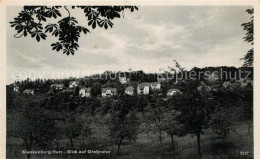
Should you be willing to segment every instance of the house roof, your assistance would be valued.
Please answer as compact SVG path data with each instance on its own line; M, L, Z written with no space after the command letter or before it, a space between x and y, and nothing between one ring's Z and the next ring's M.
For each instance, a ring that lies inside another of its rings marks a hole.
M197 90L201 91L203 89L207 91L209 91L213 89L209 86L205 85L201 85L197 87Z
M250 83L253 84L253 80L249 79L239 79L241 80L236 80L235 83L243 85L246 85Z
M91 88L84 87L79 90L85 90L85 93L90 93L91 89Z
M26 89L22 92L25 93L27 93L35 91L32 89Z
M51 87L56 87L60 88L64 87L64 84L52 84Z
M157 78L157 80L159 83L162 82L166 81L166 78L162 77L158 77L160 78Z
M143 89L145 89L143 88L148 86L149 88L150 84L145 82L145 83L138 84L138 88L142 90Z
M17 81L13 84L17 86L21 85L22 84L18 81Z
M119 77L119 80L126 80L126 77Z
M176 92L180 93L182 92L178 89L169 89L167 93Z
M135 89L131 86L130 86L126 88L125 91L133 91Z
M253 80L249 79L245 79L245 81L249 83L253 83Z
M230 85L232 83L230 81L226 81L222 84L225 85Z
M222 84L226 84L224 83L229 84L232 82L228 81L226 81Z
M107 90L111 90L111 92L116 93L117 91L117 89L115 88L102 88L102 93L106 93Z
M158 83L159 84L160 83L155 82L151 82L151 86L156 87Z
M70 85L74 82L77 84L79 84L79 81L70 81L69 85L70 83Z

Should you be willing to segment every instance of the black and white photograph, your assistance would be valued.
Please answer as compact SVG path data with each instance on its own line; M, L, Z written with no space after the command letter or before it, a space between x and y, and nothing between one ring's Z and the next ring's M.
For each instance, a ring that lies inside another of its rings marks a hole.
M6 6L6 56L6 84L6 159L12 159L254 159L254 152L254 81L254 5L112 5L90 5L86 3L81 5L18 5Z

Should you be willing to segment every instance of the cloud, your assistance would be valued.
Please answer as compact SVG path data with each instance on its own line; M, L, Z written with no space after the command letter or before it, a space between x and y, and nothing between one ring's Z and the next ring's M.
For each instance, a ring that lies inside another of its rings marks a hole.
M48 36L49 40L38 43L35 39L27 38L16 39L12 37L15 33L14 29L7 26L7 66L8 70L22 69L49 70L65 71L78 70L92 72L96 72L102 70L127 70L130 68L138 70L143 69L149 72L154 72L161 68L165 68L172 64L173 59L178 60L184 67L189 68L194 66L203 67L213 65L213 66L228 65L241 66L240 58L246 53L250 46L242 39L245 33L240 25L244 22L248 21L250 17L245 11L249 6L182 6L140 6L138 11L133 13L125 12L124 18L114 20L114 27L108 30L102 29L91 30L91 33L81 37L79 41L79 49L74 56L70 56L64 55L60 52L53 51L49 45L57 39ZM7 22L11 21L18 13L19 9L11 6L8 10ZM78 18L79 22L84 24L86 16L80 14Z

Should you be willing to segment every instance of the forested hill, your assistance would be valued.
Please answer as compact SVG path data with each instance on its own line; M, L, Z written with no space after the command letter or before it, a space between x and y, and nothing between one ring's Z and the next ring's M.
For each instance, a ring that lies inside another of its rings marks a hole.
M191 142L189 134L196 136L197 144L191 143L193 145L198 145L196 154L200 155L206 152L201 147L206 147L205 141L202 137L205 133L211 136L217 135L226 143L231 132L236 132L241 125L248 125L247 133L251 136L253 119L253 84L242 85L240 80L231 81L228 85L224 85L225 80L217 79L210 80L206 79L197 80L189 79L176 82L172 79L160 82L160 89L156 90L152 90L147 94L138 94L137 88L142 81L147 83L157 81L156 74L147 74L139 70L137 73L128 73L126 77L131 79L123 85L118 79L86 78L77 79L22 81L15 90L13 84L7 86L7 155L11 158L17 158L16 154L20 154L20 150L30 150L35 149L39 150L50 149L64 150L73 149L86 149L90 146L98 150L103 149L111 150L112 153L104 158L117 158L121 151L128 152L121 147L128 146L134 151L134 144L140 144L141 147L147 143L151 144L155 141L150 139L143 144L144 139L152 135L161 145L165 141L170 141L173 152L175 148L175 140L188 135L188 141ZM102 88L115 87L118 93L108 97L103 97ZM81 97L78 90L82 87L91 87L90 96L86 97ZM61 82L65 86L61 89L54 89L50 86ZM125 89L130 86L134 87L134 93L131 95L126 94ZM78 86L70 89L71 81L79 80ZM178 148L179 154L190 149ZM168 94L168 90L176 90L174 94ZM32 93L25 91L32 88L36 92ZM210 144L214 144L219 140L213 139ZM251 151L252 145L246 148ZM18 143L13 143L11 139L14 139ZM166 140L169 135L172 140ZM135 152L131 152L133 159ZM237 71L239 70L235 68L229 68ZM229 157L228 151L224 153ZM79 156L77 158L84 158L85 156ZM153 153L154 149L148 150ZM193 69L199 71L198 67ZM128 140L129 145L125 145ZM165 158L170 158L170 156L165 156ZM18 153L12 153L17 150ZM244 141L248 141L246 137Z

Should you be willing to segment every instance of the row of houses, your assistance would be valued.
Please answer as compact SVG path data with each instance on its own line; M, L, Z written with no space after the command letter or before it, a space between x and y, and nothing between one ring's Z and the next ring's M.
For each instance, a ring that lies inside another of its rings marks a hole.
M150 91L153 90L161 90L161 84L156 82L153 82L149 83L145 82L145 83L138 84L137 89L137 94L139 95L143 94L145 95L150 94ZM117 95L117 89L115 88L103 88L102 87L101 92L102 97L109 97ZM82 97L87 97L91 96L91 88L82 87L79 91L79 95ZM123 93L130 95L134 95L134 88L133 86L129 86L125 88L125 92ZM177 93L181 93L181 91L177 89L169 89L167 93L168 96L171 96Z
M245 87L249 85L253 86L253 80L249 79L240 79L242 80L237 80L233 82L229 81L225 81L223 84L223 87L227 88L230 87Z
M68 92L72 90L72 88L79 87L79 95L82 97L87 97L91 96L91 88L84 87L80 87L80 86L80 82L78 81L71 81L69 84L69 89L65 89L65 85L63 84L52 84L50 88L53 89L57 90L61 90L64 92L68 91ZM161 89L161 83L159 82L155 82L147 83L149 82L144 82L137 85L136 92L138 95L142 94L146 95L151 93L152 89L153 91L155 90L160 91ZM238 80L231 82L232 81L227 81L223 82L223 86L224 88L235 87L244 87L249 85L253 86L253 80L245 79L241 79L243 80ZM102 97L108 97L117 95L117 90L116 88L112 88L106 87L108 88L103 88L101 89L101 93ZM134 95L134 90L135 90L133 86L127 86L125 90L125 94L132 95ZM167 96L171 96L178 93L182 92L178 89L169 89L167 93ZM202 84L196 88L200 91L201 89L211 90L213 89L209 86L208 86L203 82L200 83ZM26 94L34 95L35 93L33 89L27 89L22 92ZM121 83L124 84L128 83L129 81L127 78L123 77L119 78ZM14 84L14 90L15 92L19 92L19 85Z
M156 82L151 82L153 83L143 83L139 84L138 83L137 92L138 95L143 94L149 94L150 92L150 90L161 90L161 84ZM115 88L102 88L101 91L101 95L104 97L108 97L117 95L117 89ZM90 94L91 89L90 88L82 87L84 88L80 88L79 93L80 96L84 97L88 97L92 94ZM125 92L125 94L132 95L134 95L134 87L132 86L128 86L130 87L126 87Z
M119 81L121 84L125 84L130 83L130 79L125 77L119 77ZM78 81L70 81L69 85L69 89L70 88L76 87L80 85L80 82Z
M161 90L161 84L157 82L153 82L149 83L147 82L143 82L145 83L138 84L137 89L137 94L139 95L143 94L145 95L150 94L151 90ZM232 83L229 81L224 82L223 85L225 88L234 86L239 87L245 87L249 85L250 83L253 87L253 81L251 80L246 80L242 79L244 80L238 80ZM117 89L115 88L103 88L102 87L101 94L104 97L108 97L117 95ZM79 95L83 97L87 97L91 96L90 90L92 90L89 88L81 88L79 92ZM201 91L202 90L211 91L212 89L212 87L208 86L203 82L201 82L200 86L197 87L197 90ZM166 95L168 96L172 96L179 93L179 94L183 93L178 89L175 89L173 88L168 90ZM126 87L125 94L132 95L134 95L134 87L132 86Z

